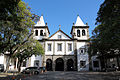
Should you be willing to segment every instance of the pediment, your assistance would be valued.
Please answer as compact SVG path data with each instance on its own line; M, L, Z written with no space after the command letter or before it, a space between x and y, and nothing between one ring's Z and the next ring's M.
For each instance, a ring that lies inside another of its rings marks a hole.
M61 30L58 30L58 31L54 33L54 34L49 37L49 39L60 39L60 35L62 40L63 39L66 40L67 38L67 40L72 38L70 37L65 33Z

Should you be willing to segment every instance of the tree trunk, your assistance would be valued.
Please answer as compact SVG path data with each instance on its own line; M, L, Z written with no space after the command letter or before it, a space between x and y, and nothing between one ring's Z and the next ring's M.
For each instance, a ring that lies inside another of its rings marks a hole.
M107 57L105 55L104 60L105 64L104 62L105 65L105 69L107 72Z
M92 63L92 58L91 60L92 56L90 54L89 57L89 70L92 71L93 70Z
M10 64L10 56L8 55L6 59L6 72L8 72Z
M18 72L22 71L21 70L21 66L22 62L20 61L19 60L17 65L18 69Z

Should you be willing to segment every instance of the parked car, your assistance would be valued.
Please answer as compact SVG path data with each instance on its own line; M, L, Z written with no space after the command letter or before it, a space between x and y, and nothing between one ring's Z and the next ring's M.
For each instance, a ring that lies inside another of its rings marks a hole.
M34 74L38 74L42 71L37 67L28 67L26 68L21 72L25 74L31 74L29 73Z
M0 64L0 71L3 72L4 70L4 64Z

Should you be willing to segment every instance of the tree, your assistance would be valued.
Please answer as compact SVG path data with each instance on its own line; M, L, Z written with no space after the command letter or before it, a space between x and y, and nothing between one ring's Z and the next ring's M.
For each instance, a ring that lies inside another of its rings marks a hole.
M5 38L4 39L5 34L4 33L5 31L3 30L6 30L6 26L4 27L3 28L4 24L7 24L8 27L8 24L6 23L10 22L15 21L18 23L19 23L18 19L19 20L17 16L16 10L18 6L18 4L20 0L0 0L0 44L1 48L0 49L0 53L3 52L4 52L4 50L7 46L8 42L4 42Z
M5 17L4 15L0 20L0 44L1 48L0 49L0 53L6 54L7 51L8 53L7 69L8 71L9 65L10 62L9 61L11 57L15 54L16 54L16 51L18 51L19 47L23 45L27 42L28 42L30 37L32 36L33 32L33 27L35 23L34 22L38 16L35 15L30 12L30 7L27 6L24 2L20 1L19 0L16 4L15 2L15 6L4 4L7 5L8 8L7 9L4 5L4 9L1 10L5 11L3 13L5 13ZM2 16L2 11L0 14L0 18ZM5 2L3 0L1 1Z
M18 70L20 73L21 69L21 65L23 62L24 61L28 59L33 55L37 55L35 56L44 54L44 50L39 42L40 41L33 40L35 39L29 39L31 40L27 42L22 46L20 46L16 53L15 53L13 57L18 59L18 65L17 63L18 67Z
M0 20L9 20L9 14L16 16L18 15L13 12L16 11L17 6L18 8L18 3L22 0L0 0ZM14 17L13 16L13 18L14 18Z
M103 59L105 64L104 65L106 68L106 61L107 63L106 58L107 60L108 56L112 56L114 57L117 56L115 55L120 56L120 45L119 47L120 43L120 0L105 0L102 5L101 5L99 10L98 13L98 17L96 19L96 25L98 25L93 31L93 36L91 38L90 43L91 41L92 52L95 53L99 52L99 56L103 57L105 57L101 59ZM119 67L119 63L118 61L118 65ZM116 52L117 50L117 54Z

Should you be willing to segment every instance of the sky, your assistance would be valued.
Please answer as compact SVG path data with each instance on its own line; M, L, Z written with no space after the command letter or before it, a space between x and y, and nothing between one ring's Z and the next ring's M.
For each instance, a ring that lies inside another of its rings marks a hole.
M61 30L62 30L67 34L70 36L71 36L70 34L72 27L73 23L75 23L77 18L77 15L79 15L82 20L84 23L84 24L88 23L89 27L89 32L91 37L92 35L92 31L96 26L95 24L97 16L97 13L99 9L101 4L102 4L104 0L21 0L28 4L31 8L32 13L36 13L34 14L41 16L43 14L44 19L45 23L47 22L49 30L50 30L50 35L51 35L57 31L58 29L59 31L59 25L61 25Z

